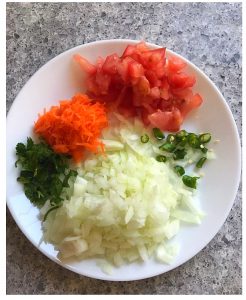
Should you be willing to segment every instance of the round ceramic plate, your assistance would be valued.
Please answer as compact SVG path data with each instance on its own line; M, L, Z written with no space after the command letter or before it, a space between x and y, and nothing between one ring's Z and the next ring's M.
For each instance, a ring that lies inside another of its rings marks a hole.
M206 215L201 225L193 226L183 225L174 240L180 245L180 251L173 263L169 265L158 263L152 259L143 263L134 263L115 269L112 275L104 274L93 259L66 264L62 263L57 257L57 252L51 244L39 243L42 236L41 223L38 217L39 212L24 195L22 187L16 180L19 171L14 165L16 160L15 147L18 142L26 142L26 138L32 135L32 127L40 112L52 105L57 105L59 100L68 99L79 91L83 91L83 76L77 70L72 61L73 54L79 53L91 61L95 61L98 56L104 57L115 52L121 55L127 45L136 43L136 41L128 40L106 40L78 46L59 55L50 61L37 71L25 85L15 100L7 117L7 204L12 215L21 230L30 241L45 255L57 263L68 269L83 275L94 278L119 281L136 280L151 277L168 271L177 267L189 260L206 246L219 230L225 221L234 202L240 179L240 142L236 126L231 112L221 93L205 74L184 58L188 65L188 70L195 75L197 80L194 90L200 93L204 100L203 105L198 109L190 114L182 127L193 132L210 132L215 139L219 139L220 143L212 145L218 158L204 167L205 176L199 184L199 195L198 199L200 206ZM171 54L180 56L167 49L167 56ZM153 49L159 46L149 44Z

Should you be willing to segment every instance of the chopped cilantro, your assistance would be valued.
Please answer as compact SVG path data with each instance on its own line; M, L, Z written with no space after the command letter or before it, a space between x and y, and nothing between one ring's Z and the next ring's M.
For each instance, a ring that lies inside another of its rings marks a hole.
M26 145L22 143L18 143L16 147L16 154L18 158L15 164L16 168L19 165L21 169L20 174L16 181L23 183L25 195L29 198L31 202L39 207L43 206L48 199L52 206L61 204L66 194L65 188L69 187L68 181L71 177L75 177L78 173L75 171L70 169L68 163L68 157L56 153L44 142L42 142L35 144L31 138L28 137Z

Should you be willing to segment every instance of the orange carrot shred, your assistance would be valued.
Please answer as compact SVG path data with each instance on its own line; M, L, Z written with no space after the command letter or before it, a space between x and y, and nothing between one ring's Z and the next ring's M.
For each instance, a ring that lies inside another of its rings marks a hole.
M55 152L65 154L71 155L76 163L80 162L82 160L84 151L88 150L94 153L104 152L104 145L97 139L100 137L102 129L108 126L108 122L104 105L98 102L93 102L87 95L81 94L77 94L70 100L66 100L60 101L60 106L52 106L50 110L39 116L37 121L34 126L34 132L42 137L52 148Z

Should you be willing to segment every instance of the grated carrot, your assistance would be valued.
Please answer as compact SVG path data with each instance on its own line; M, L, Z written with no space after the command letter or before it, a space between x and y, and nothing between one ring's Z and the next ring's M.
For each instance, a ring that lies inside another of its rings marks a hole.
M98 102L94 103L87 95L81 94L77 94L70 100L61 101L59 106L52 106L48 112L44 111L44 115L40 115L34 126L34 132L44 138L45 141L52 147L55 152L65 154L71 155L76 163L80 162L82 159L84 150L88 150L94 153L103 152L104 150L104 146L98 139L101 133L102 129L108 126L108 122L104 105Z

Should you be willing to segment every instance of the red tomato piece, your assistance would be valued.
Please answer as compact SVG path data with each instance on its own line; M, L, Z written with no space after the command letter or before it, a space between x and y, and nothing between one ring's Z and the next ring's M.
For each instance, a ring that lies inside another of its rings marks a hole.
M91 76L85 79L85 84L87 88L88 91L93 94L97 96L99 96L101 92L100 91L98 86L95 81L95 78Z
M128 45L124 51L122 55L122 57L132 56L134 54L141 54L142 52L149 51L149 49L144 41L142 41L134 45Z
M180 71L186 67L187 66L186 62L185 62L180 58L175 56L171 56L169 57L168 57L167 61L168 71L171 73L176 73Z
M135 91L135 87L133 87L133 97L132 99L134 107L142 107L142 101L143 97L142 97Z
M159 79L158 78L155 72L151 70L145 70L145 75L148 80L150 83L151 87L160 87L161 85L161 80Z
M197 93L197 94L191 96L187 98L182 100L179 104L179 108L181 113L183 116L184 117L191 111L196 108L197 108L201 105L203 101L201 96Z
M174 99L168 98L170 99L162 99L160 102L159 109L163 111L172 111L173 108L177 106L174 103Z
M120 97L121 97L120 104L119 102L118 110L121 114L127 118L129 117L133 117L137 115L137 111L135 107L133 105L133 96L132 89L128 87L129 88L125 88L123 93L122 93Z
M172 111L163 111L159 110L156 112L148 116L150 122L153 127L155 127L159 128L164 131L168 131L175 132L179 130L181 125L183 121L183 118L179 110L180 109L175 108L174 107Z
M119 113L123 115L126 118L136 117L137 116L137 112L135 108L136 107L129 107L119 106L118 109Z
M169 89L170 91L170 86L166 77L165 76L162 80L160 90L160 98L165 99L163 100L168 100L170 98L170 94Z
M137 84L135 85L134 89L137 93L143 97L147 96L150 92L150 86L149 82L145 76L141 76L138 80Z
M124 58L128 56L130 56L136 52L136 48L135 45L128 45L124 51L122 55L122 58Z
M160 88L160 98L166 100L168 100L170 96L169 91L169 90L164 88Z
M160 79L161 79L166 75L165 62L161 62L154 67L154 68L156 76Z
M129 75L131 78L136 78L134 79L138 78L137 79L144 75L144 70L142 65L135 61L133 61L129 63L129 65L128 69Z
M73 57L74 60L78 63L82 70L88 74L95 74L97 69L96 68L93 64L92 64L86 59L78 54L75 54Z
M159 99L160 97L160 89L158 87L154 87L150 89L150 91L149 96L153 99Z
M105 60L103 60L105 59L99 56L97 59L96 63L97 69L97 70L101 70Z
M173 98L183 99L188 98L192 96L193 96L193 94L191 88L187 88L183 89L184 88L178 89L176 89L172 88L171 90L171 94L175 97Z
M165 60L165 55L166 49L164 48L159 48L161 49L150 50L142 53L141 57L142 63L145 67L150 68L156 68L156 67L159 63L164 64Z
M121 60L121 61L117 66L117 70L119 75L120 75L124 82L129 82L130 77L129 76L129 64L135 62L131 57L126 57Z
M103 65L102 66L102 70L106 73L110 74L114 75L112 74L117 74L117 66L120 60L119 56L117 54L113 54L109 56L108 55Z
M135 46L136 50L137 50L141 53L149 50L149 49L144 41L140 41L142 42L136 44Z
M168 79L170 85L174 88L185 88L192 87L195 83L196 81L195 76L186 74L184 73L180 73L178 74L171 74L169 78Z
M114 99L112 100L114 100L112 104L113 108L116 109L124 102L126 98L128 93L128 88L126 87L124 87L118 92L118 97L117 95L117 94L116 94Z
M192 100L193 106L197 108L198 107L202 104L203 100L200 94L196 93L193 97Z
M100 72L97 72L96 76L95 81L100 91L100 92L102 95L106 95L108 93L109 85L110 87L111 77L109 75L99 71Z

